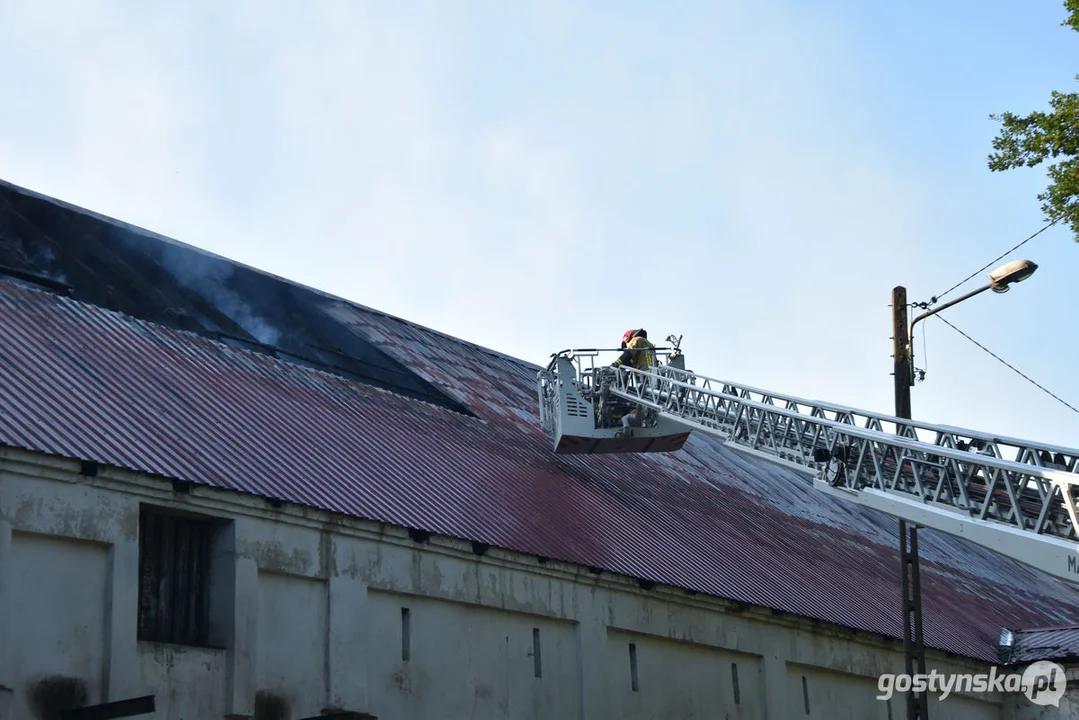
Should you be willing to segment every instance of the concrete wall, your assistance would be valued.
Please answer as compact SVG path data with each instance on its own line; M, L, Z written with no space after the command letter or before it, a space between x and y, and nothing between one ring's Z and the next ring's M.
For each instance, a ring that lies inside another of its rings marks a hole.
M1057 706L1049 705L1036 705L1029 702L1022 696L1007 697L1004 704L1004 714L1011 720L1061 720L1065 718L1069 720L1079 720L1079 666L1073 665L1065 665L1065 675L1068 689L1060 699Z
M633 580L496 549L478 555L470 543L436 537L417 543L404 530L288 506L276 509L260 499L196 488L190 493L176 492L168 482L110 470L92 478L80 474L78 464L0 448L0 719L41 720L49 716L46 703L110 701L155 693L158 718L306 718L332 707L367 712L379 718L770 718L900 718L904 713L901 698L876 700L878 674L902 671L902 646L886 640L663 587L643 591ZM214 540L209 648L139 641L139 513L143 503L213 515L231 521ZM933 716L973 720L1042 716L1006 697L950 696ZM987 668L930 654L929 664L942 672L984 672Z
M47 706L44 695L83 697L89 703L102 702L104 697L105 642L109 549L106 545L14 531L11 535L11 561L7 568L12 619L9 636L17 652L8 656L10 672L23 681L30 699Z

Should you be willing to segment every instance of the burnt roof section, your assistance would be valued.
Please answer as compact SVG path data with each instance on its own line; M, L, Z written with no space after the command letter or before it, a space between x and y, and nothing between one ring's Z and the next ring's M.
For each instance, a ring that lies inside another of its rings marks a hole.
M188 331L341 375L461 413L472 414L467 405L424 378L350 328L327 314L327 296L314 290L161 236L0 181L0 275L153 323Z
M1003 630L1000 648L1000 662L1004 665L1020 665L1043 660L1064 663L1079 663L1079 626L1064 626L1011 631Z

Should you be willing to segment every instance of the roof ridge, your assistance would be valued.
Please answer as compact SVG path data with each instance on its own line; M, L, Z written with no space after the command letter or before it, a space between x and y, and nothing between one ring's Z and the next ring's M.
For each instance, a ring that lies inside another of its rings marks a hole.
M1026 634L1044 632L1049 632L1071 630L1075 630L1079 631L1079 624L1074 624L1070 625L1049 626L1019 629L1014 629L1010 632L1017 634L1021 633Z

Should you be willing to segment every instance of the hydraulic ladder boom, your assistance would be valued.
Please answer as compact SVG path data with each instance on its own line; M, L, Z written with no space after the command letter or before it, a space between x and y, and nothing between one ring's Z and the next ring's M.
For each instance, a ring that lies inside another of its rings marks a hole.
M817 488L917 524L961 536L1069 582L1079 583L1079 520L1075 509L1079 493L1079 450L1002 437L959 428L940 426L782 395L706 377L676 367L660 365L649 372L623 366L607 380L610 394L654 410L661 421L672 421L720 438L734 448L810 474Z

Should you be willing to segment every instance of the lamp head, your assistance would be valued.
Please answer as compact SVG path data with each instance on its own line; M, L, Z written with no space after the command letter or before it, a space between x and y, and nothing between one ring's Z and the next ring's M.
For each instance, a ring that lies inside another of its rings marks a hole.
M1008 263L988 273L991 288L994 292L1001 293L1007 292L1012 284L1023 281L1035 272L1038 266L1033 262L1026 260L1017 260Z

